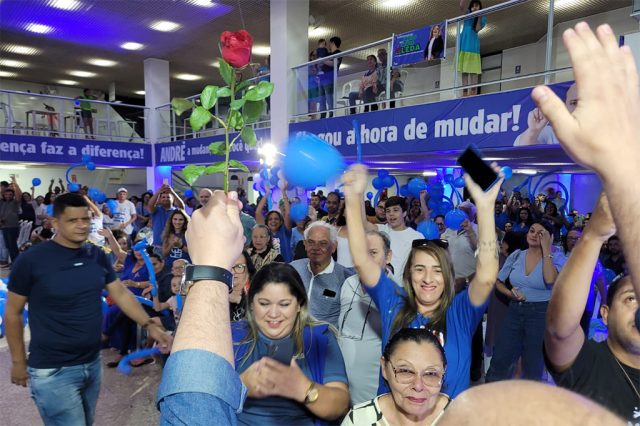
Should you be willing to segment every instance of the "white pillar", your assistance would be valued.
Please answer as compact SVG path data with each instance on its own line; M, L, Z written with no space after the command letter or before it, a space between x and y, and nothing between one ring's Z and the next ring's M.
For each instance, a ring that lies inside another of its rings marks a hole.
M271 81L276 86L271 98L271 142L281 150L289 135L289 117L294 113L296 102L296 89L298 85L296 77L290 67L306 62L308 58L308 36L309 0L270 0L270 30L271 60L270 65Z
M154 108L170 103L170 84L169 61L152 58L144 59L144 77L145 105L148 109L146 114L145 127L145 135L152 145L152 158L153 164L155 167L155 154L153 148L159 137L163 135L163 124L168 130L169 128L171 110L168 108L157 114ZM158 177L154 167L147 169L147 188L156 190L162 183L162 179ZM160 180L160 185L157 181Z

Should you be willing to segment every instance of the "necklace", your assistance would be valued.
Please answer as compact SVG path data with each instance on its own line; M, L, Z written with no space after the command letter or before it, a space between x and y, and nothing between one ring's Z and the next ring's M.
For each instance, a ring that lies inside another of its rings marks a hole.
M627 381L631 387L638 398L640 401L640 393L633 383L633 382L626 371L618 360L614 354L614 359L622 371Z

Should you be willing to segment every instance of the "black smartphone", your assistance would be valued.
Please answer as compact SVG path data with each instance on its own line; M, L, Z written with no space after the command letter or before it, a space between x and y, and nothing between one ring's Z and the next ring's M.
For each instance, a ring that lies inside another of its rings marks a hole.
M472 179L485 191L491 188L498 179L498 174L481 158L479 150L473 145L469 145L465 151L458 157L457 162Z
M273 343L268 345L268 351L267 356L285 365L289 365L295 353L295 351L293 339L282 339L284 340L277 343Z

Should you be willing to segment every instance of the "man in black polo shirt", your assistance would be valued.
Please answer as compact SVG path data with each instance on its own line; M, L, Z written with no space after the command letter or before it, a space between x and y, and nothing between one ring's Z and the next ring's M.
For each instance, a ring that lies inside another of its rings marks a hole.
M602 245L616 230L606 196L602 194L588 226L556 280L548 309L544 344L546 365L557 384L595 400L632 424L636 423L640 417L640 334L635 324L635 313L639 306L630 277L615 280L610 284L606 297L606 305L601 306L601 314L608 327L608 339L599 343L586 339L580 323L590 290L593 272Z
M162 352L169 352L172 340L161 328L153 323L132 295L117 278L104 252L95 245L86 243L91 221L88 205L82 196L68 192L56 198L53 211L53 225L57 232L53 240L41 243L20 256L11 271L6 309L6 333L12 359L11 381L17 385L26 386L28 378L32 396L45 424L75 425L80 424L92 425L101 382L100 344L102 315L102 290L106 288L111 298L131 318L148 330L150 337L158 341ZM27 301L29 305L29 321L31 336L28 361L25 351L22 324L22 312Z

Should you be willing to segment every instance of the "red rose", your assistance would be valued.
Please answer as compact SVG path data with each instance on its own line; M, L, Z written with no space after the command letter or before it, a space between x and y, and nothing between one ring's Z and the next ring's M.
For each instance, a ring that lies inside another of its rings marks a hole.
M250 63L252 45L253 41L252 37L246 30L241 30L237 32L226 31L222 33L220 38L222 58L234 68L241 68Z

